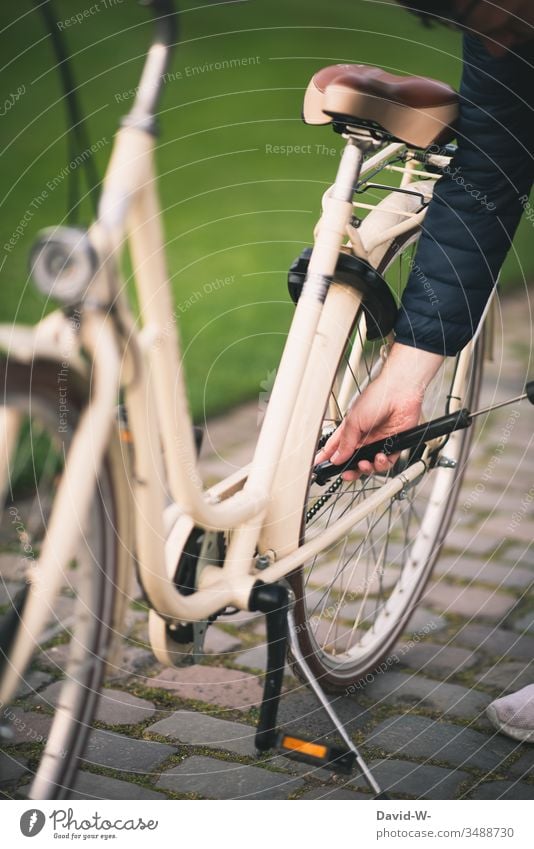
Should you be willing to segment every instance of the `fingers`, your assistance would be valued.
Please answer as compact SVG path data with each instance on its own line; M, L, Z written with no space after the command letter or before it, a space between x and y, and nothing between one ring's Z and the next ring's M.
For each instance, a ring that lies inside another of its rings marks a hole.
M375 470L380 473L384 473L388 471L394 464L396 460L391 456L381 453L376 455L373 462Z
M340 438L336 450L330 455L330 460L337 465L343 464L351 457L355 450L362 440L362 435L359 428L351 426L349 419L345 419L343 425L340 429Z
M340 426L328 440L321 450L315 455L314 464L316 465L328 460L337 465L341 465L349 459L354 452L355 448L361 441L361 433L359 428L351 425L349 420L346 418Z
M350 427L346 419L317 454L314 460L315 465L329 460L336 465L341 465L351 457L356 447L361 441L361 433L359 429ZM358 470L344 472L342 478L347 481L356 480L362 473L368 475L375 473L386 473L394 464L398 455L391 456L381 453L376 455L374 461L361 461L358 465Z
M358 471L351 471L343 473L342 478L347 481L354 481L362 474L370 476L374 473L385 474L392 468L400 455L398 454L388 456L383 453L375 455L373 462L367 461L360 461L358 464Z
M336 452L341 438L341 432L344 425L342 424L329 438L321 450L315 455L314 464L316 465L331 459L332 455Z

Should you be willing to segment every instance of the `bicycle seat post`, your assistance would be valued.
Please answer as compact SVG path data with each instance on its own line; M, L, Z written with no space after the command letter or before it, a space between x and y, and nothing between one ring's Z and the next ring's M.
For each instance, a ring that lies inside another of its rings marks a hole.
M347 235L347 227L351 220L353 211L352 202L354 191L362 168L364 152L371 145L377 144L364 134L348 132L344 134L347 141L341 157L334 184L324 197L323 211L318 227L304 285L303 294L324 303L330 282L334 274L339 257L340 248Z

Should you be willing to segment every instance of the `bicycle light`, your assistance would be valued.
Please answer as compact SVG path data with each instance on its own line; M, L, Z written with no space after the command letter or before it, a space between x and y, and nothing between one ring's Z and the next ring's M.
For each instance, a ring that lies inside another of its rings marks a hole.
M43 294L52 297L67 305L74 305L82 300L87 288L97 269L98 261L96 253L89 240L87 231L80 228L54 227L40 231L30 253L30 272L37 288Z

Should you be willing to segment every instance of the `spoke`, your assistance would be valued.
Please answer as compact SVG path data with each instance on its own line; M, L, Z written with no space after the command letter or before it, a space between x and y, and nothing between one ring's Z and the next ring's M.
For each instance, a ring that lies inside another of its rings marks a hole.
M343 668L338 681L366 666L380 649L380 642L393 634L393 629L406 618L412 596L411 591L401 596L403 569L410 560L412 547L424 522L435 475L425 475L405 492L404 499L393 496L373 510L326 550L319 552L301 571L305 610L304 621L312 619L321 627L310 632L312 646L323 669L336 673L336 667ZM372 474L334 487L335 481L306 500L306 513L310 515L306 525L306 538L313 539L344 518L357 506L365 508L367 499L393 478L395 473L391 469L384 475ZM381 343L364 342L365 332L363 322L355 328L336 377L342 376L340 395L334 385L325 427L338 426L342 409L376 378L383 364ZM388 284L400 296L411 266L410 260L416 245L401 247L386 271ZM425 396L425 419L432 418L443 406L443 401L451 391L448 366L441 370ZM413 573L416 581L424 576L421 571Z
M358 559L351 573L351 579L354 572L354 568L358 563L361 557L361 553L365 544L367 536L364 536L355 549L346 561L341 563L338 567L328 586L313 608L310 612L310 616L315 613L321 602L330 591L337 578L343 571L353 558L359 553ZM375 525L381 521L384 516L389 510L389 504L383 512L376 517L371 527L371 531ZM346 589L342 601L346 594ZM344 539L349 540L348 536ZM368 585L370 588L370 583Z

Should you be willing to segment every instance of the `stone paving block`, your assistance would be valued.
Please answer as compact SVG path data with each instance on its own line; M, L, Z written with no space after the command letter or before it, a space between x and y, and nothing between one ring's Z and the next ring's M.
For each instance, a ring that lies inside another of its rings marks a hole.
M156 661L154 654L149 650L136 646L127 644L120 647L120 650L111 658L111 662L108 663L106 680L109 682L123 680L137 675L141 672L154 665Z
M460 494L454 521L458 522L458 515L464 516L474 524L477 520L481 513L490 520L495 516L503 514L510 517L516 507L516 494L511 494L502 489L487 488L482 491L476 488L481 476L470 475L465 481Z
M262 638L265 643L266 638L266 634L265 621L263 617L257 620L254 624L251 630L252 633Z
M239 626L248 625L253 622L261 620L262 624L264 621L264 615L256 612L240 610L240 611L225 618L225 624Z
M278 717L279 726L288 732L299 733L318 741L323 738L334 739L336 735L332 724L312 692L302 685L283 696L280 702ZM350 735L372 722L372 712L360 706L354 696L338 696L333 699L335 709Z
M108 776L82 771L77 774L73 788L68 796L69 800L97 799L102 800L167 800L165 794L143 787L135 783L116 779Z
M157 783L158 787L180 793L195 793L209 799L286 799L303 785L302 779L280 773L276 773L254 766L226 762L203 756L192 756L179 765L162 773Z
M534 636L520 635L513 631L481 624L474 623L463 626L454 636L451 641L457 644L471 647L482 653L493 656L507 656L513 659L531 661L534 657Z
M7 581L0 571L0 606L11 606L21 588L21 583L15 582Z
M413 674L408 674L392 670L375 677L374 681L361 691L361 695L372 702L374 706L388 704L408 704L420 707L425 707L450 717L456 717L484 721L484 711L491 698L487 694L455 684L441 682Z
M171 755L177 751L175 747L165 744L133 738L113 732L101 730L93 730L90 735L88 744L83 760L89 764L108 767L126 773L150 774Z
M243 652L237 653L233 662L238 666L250 669L254 669L265 670L267 658L267 648L266 644L261 644Z
M0 555L0 574L3 580L0 584L4 581L6 582L11 581L19 583L24 580L27 570L27 563L24 557L17 553L3 552ZM2 543L6 541L6 536L4 527L2 527L1 532Z
M530 542L532 538L532 512L528 511L523 514L521 521L514 521L513 516L514 512L518 511L522 512L521 502L528 493L532 486L532 478L529 471L529 477L522 482L518 481L519 491L517 495L515 506L511 508L509 514L498 517L492 517L486 526L492 535L498 535L501 539L516 540L520 540L526 544Z
M476 617L491 621L501 621L513 607L516 600L511 596L500 592L474 586L456 586L440 581L433 582L423 596L423 603L433 606L445 613L468 617Z
M123 691L105 688L102 692L97 708L96 719L110 725L133 725L145 721L156 713L156 707L147 700L139 698Z
M51 675L39 670L34 669L25 673L24 678L17 690L17 698L24 698L35 693L38 689L51 681L52 679Z
M464 481L464 486L468 502L473 504L471 509L476 511L477 507L475 497L477 492L476 488L479 483L484 483L488 497L494 496L496 504L499 499L499 509L508 526L512 520L512 516L516 511L521 509L521 501L532 485L525 477L516 474L512 476L507 471L504 465L500 467L498 473L490 480L480 481L486 470L488 461L478 468L479 475L469 473L469 479ZM488 529L493 518L491 505L485 514L485 507L481 508L481 525L483 532ZM514 531L518 529L514 527L506 530L505 535L501 534L502 539L514 540ZM469 472L474 471L470 467Z
M156 709L152 703L123 691L105 688L101 692L96 714L97 720L110 725L135 725L155 715ZM57 705L59 695L63 682L56 682L32 698L32 703L52 707Z
M507 770L507 773L521 778L525 778L534 776L534 747L531 743L527 743L522 746L520 750L522 753L519 759L512 764Z
M40 645L44 645L49 641L55 638L64 631L73 627L75 619L74 614L74 599L70 597L60 596L55 599L53 609L46 627L39 639Z
M258 756L254 745L256 727L219 719L190 711L177 711L169 717L158 722L146 729L145 735L154 734L164 736L183 744L215 748L254 758ZM277 754L268 756L261 761L269 767L303 776L326 780L331 780L333 773Z
M27 771L27 760L18 756L8 754L4 752L0 752L0 786L4 787L20 780Z
M497 587L524 589L530 586L534 581L534 574L531 570L512 563L496 562L494 557L489 561L482 559L472 559L462 556L458 558L444 557L439 559L434 571L434 575L474 580Z
M16 744L40 743L46 740L52 723L52 717L43 713L31 711L24 711L19 708L8 708L5 713L5 717L8 723L13 736L10 741L10 744Z
M461 770L451 770L436 766L413 763L394 759L370 761L369 766L373 775L383 790L389 794L406 795L416 798L421 798L441 800L454 798L461 783L468 778L469 774ZM354 786L360 787L366 786L363 778L359 777L356 781L350 781Z
M212 626L207 630L204 648L205 652L209 654L226 654L231 653L233 655L237 653L241 645L239 638L222 630L216 626Z
M477 530L456 529L454 527L446 536L444 547L444 552L455 551L467 555L473 556L480 555L490 555L501 541L497 536L492 537L491 530L487 530L482 533Z
M521 662L499 662L476 678L477 682L486 686L494 687L501 692L512 692L534 682L534 660L529 663Z
M260 670L264 671L266 666L267 650L265 628L263 623L256 626L253 630L255 634L263 639L263 642L245 651L236 653L233 663L238 666L249 669ZM330 627L330 622L327 620L316 620L311 624L318 639L322 636L325 636ZM286 663L284 674L287 678L296 678L295 671L291 663ZM348 632L349 628L345 628L342 633Z
M518 781L514 782L508 781L492 781L479 784L470 795L471 798L477 800L509 799L516 800L530 800L534 799L534 786Z
M38 656L38 661L40 665L57 673L63 671L67 662L70 649L70 643L62 643L60 644L54 645L41 650Z
M394 651L399 657L401 665L418 670L423 670L428 674L448 676L473 667L479 662L479 657L474 651L458 647L450 644L442 645L426 642L420 642L413 645L402 643L395 647Z
M529 612L521 616L513 622L512 626L514 630L521 634L525 634L525 633L534 635L534 611L529 611Z
M527 542L515 542L506 548L503 553L503 558L513 563L519 563L522 567L533 568L534 566L534 545L532 545L532 540Z
M444 762L454 767L490 770L501 768L505 759L517 749L517 744L498 734L486 735L468 728L447 723L440 722L419 716L399 716L384 719L366 738L366 745L380 748L398 757L425 758Z
M108 663L106 681L122 680L152 665L156 662L152 651L128 644L124 644L116 650ZM56 672L65 670L69 648L68 644L59 644L42 650L39 656L39 663Z
M254 742L256 728L242 724L216 718L199 713L183 710L179 710L168 717L157 722L146 729L145 734L156 734L184 744L217 748L238 754L253 757L256 753Z
M346 800L350 801L359 800L369 801L372 797L371 795L349 790L348 788L316 787L299 796L297 801L305 800Z
M261 679L241 671L218 667L211 667L198 665L184 668L167 668L155 677L147 679L145 683L149 687L161 688L174 692L179 698L196 700L232 709L247 710L261 703L263 688L263 683Z
M146 626L147 616L148 615L146 610L127 608L124 619L122 636L127 638L139 630L136 626Z
M290 773L310 780L310 778L331 784L334 780L337 782L340 776L332 770L325 769L308 764L283 755L270 755L263 757L261 762L270 768ZM317 739L315 734L312 739Z
M336 583L356 599L367 591L371 596L380 592L380 588L391 589L397 581L400 573L400 569L391 565L391 561L396 559L400 560L402 555L402 546L397 547L399 551L395 551L396 546L389 544L388 549L388 562L379 577L377 574L365 575L365 568L345 570ZM308 587L314 586L320 589L319 600L325 589L329 587L333 576L338 570L338 562L334 560L311 570ZM345 608L350 610L351 605L346 603ZM359 609L359 604L355 608L356 616Z
M426 607L421 605L416 608L407 625L404 633L407 635L426 633L436 634L443 630L447 627L447 621L442 615L431 610Z

